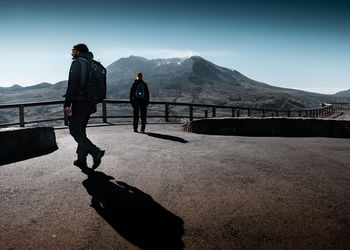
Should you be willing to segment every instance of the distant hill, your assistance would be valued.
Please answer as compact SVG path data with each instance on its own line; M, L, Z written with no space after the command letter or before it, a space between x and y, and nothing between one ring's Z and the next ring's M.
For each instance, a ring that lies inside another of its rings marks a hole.
M18 85L13 86L8 88L0 88L0 103L12 103L29 102L33 102L53 100L61 100L67 86L67 81L63 81L55 84L46 83L42 83L35 85L26 87L22 87Z
M335 96L340 97L350 98L350 89L347 90L343 91L341 91L336 93Z
M250 79L237 71L218 66L198 56L186 58L157 59L149 60L143 57L131 56L127 58L122 58L114 62L107 67L108 76L107 74L108 88L107 97L115 99L128 99L130 87L134 80L137 72L142 72L150 90L151 100L156 101L186 102L225 105L247 106L254 107L282 109L297 109L319 107L321 102L331 102L344 101L344 97L335 95L325 95L297 90L276 87ZM0 88L0 103L26 102L62 99L67 87L67 81L62 81L55 84L43 83L28 87L23 87L16 85L9 88Z

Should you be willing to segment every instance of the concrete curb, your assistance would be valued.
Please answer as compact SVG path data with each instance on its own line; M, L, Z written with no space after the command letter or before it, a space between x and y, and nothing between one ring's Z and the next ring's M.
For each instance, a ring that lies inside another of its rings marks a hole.
M37 127L35 128L22 128L0 129L0 165L7 164L35 157L50 153L58 149L56 142L56 139L53 127Z
M182 129L185 131L203 134L224 135L260 136L272 136L295 137L327 137L350 138L350 121L339 120L319 119L297 118L213 118L211 119L205 119L192 121L183 125Z

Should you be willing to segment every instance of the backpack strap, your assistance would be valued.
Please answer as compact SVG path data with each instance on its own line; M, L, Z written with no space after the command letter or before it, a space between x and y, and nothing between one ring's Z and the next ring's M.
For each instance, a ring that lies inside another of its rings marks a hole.
M81 95L83 95L83 91L85 88L86 83L88 79L89 70L89 60L85 58L81 57L78 57L77 60L80 63L81 67L80 85L80 91L79 91Z

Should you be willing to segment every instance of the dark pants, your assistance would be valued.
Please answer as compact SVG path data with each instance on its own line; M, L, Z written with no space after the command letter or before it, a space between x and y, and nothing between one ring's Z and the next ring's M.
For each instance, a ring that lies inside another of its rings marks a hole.
M99 149L87 138L86 129L91 113L94 108L94 104L86 101L76 101L72 106L72 115L69 119L69 129L70 133L78 144L76 152L78 155L78 160L82 162L86 162L86 158L89 152L93 157L98 153Z
M135 102L133 105L133 124L134 130L137 130L138 126L139 117L139 113L141 113L141 124L142 122L141 130L144 131L146 126L147 107L147 105L143 103L141 103Z

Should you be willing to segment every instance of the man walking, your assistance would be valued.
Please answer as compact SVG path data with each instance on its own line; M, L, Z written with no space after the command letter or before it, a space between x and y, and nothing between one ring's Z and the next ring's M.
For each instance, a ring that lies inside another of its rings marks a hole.
M149 104L149 90L147 84L143 81L143 77L142 73L138 72L137 71L136 79L133 84L130 90L130 102L133 107L133 122L134 132L138 132L138 127L139 113L141 113L141 133L145 133L146 121L147 111L147 107Z
M93 59L93 55L85 44L78 44L73 47L72 52L73 61L70 68L68 86L65 97L64 107L69 119L69 129L70 133L78 144L76 152L79 158L72 164L81 168L87 168L87 155L91 154L93 158L93 164L92 169L96 169L100 164L105 151L101 150L87 138L86 129L91 113L96 112L96 105L84 96L84 89L88 75L88 64Z

